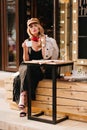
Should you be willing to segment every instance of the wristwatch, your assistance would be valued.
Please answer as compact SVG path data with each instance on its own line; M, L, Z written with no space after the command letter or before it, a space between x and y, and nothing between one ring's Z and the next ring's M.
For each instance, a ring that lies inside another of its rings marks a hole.
M43 49L45 46L45 44L43 42L42 45Z

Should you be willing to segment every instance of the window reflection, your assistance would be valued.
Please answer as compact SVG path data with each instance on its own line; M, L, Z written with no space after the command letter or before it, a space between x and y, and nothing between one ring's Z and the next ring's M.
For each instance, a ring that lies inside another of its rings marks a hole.
M16 32L15 28L16 30L15 23L15 5L16 1L14 0L7 0L7 42L8 40L7 44L8 42L7 48L8 46L8 53L7 51L8 55L8 58L7 56L8 61L8 65L13 66L17 65L16 64Z

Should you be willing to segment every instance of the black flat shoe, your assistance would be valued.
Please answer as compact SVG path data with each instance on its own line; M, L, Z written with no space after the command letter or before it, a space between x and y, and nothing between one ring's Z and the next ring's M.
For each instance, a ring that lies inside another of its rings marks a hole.
M26 116L26 112L21 112L20 115L20 117L25 117Z

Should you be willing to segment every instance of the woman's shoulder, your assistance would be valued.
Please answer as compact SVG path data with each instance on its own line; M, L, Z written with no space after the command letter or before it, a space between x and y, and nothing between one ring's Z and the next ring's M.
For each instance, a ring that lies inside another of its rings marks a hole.
M48 37L50 36L46 35L46 40L49 41L54 41L56 40L52 37Z
M24 42L26 43L27 47L31 47L32 46L32 42L28 39L27 38Z

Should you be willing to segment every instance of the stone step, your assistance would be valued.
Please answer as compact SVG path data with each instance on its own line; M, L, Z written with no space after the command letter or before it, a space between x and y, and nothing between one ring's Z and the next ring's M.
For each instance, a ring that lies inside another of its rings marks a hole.
M14 72L10 72L0 71L0 87L4 87L4 85L5 79L9 77L13 74L14 74Z
M4 80L0 80L0 87L4 87Z
M3 99L5 97L5 93L6 93L5 89L1 87L0 90L0 99Z

